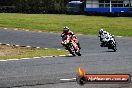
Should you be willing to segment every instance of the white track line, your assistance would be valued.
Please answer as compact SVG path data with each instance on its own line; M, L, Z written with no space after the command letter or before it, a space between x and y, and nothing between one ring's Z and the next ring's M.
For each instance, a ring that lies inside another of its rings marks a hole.
M67 56L65 55L58 55L61 56Z
M18 30L16 27L14 30Z
M32 46L27 46L25 47L30 48Z
M21 45L14 45L18 47L19 46Z
M19 60L23 59L26 60L27 59L31 59L29 58L22 58Z
M40 57L32 57L35 59L42 58Z
M39 31L37 32L41 32L43 31Z
M10 44L5 44L8 46L10 46Z
M115 36L120 38L124 36Z
M14 59L1 60L0 59L0 63L2 61L10 61L23 60L28 60L33 59L46 58L50 58L57 57L61 56L59 57L68 56L66 55L61 55L57 56L44 56L38 57L26 58ZM68 79L71 80L75 80L75 78L71 78L73 79ZM60 79L63 80L69 80L67 79Z
M76 78L73 78L69 79L59 79L62 81L71 81L76 80Z
M8 60L0 60L1 62L6 61Z
M30 30L26 30L24 31L28 31ZM23 30L24 30L24 29L23 28Z
M68 56L72 56L72 54L68 54Z
M14 61L19 60L21 59L9 59L6 61Z
M57 49L58 51L62 49Z
M41 47L36 47L38 49Z

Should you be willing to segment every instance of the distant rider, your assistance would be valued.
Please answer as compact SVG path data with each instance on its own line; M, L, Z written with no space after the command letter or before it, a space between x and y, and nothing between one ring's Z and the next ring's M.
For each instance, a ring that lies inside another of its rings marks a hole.
M112 38L114 39L114 36L113 36L109 33L108 32L103 30L104 29L100 29L99 32L100 42L101 40L101 45L99 46L104 47L105 47L108 41Z
M64 37L65 36L69 35L72 39L73 40L77 43L79 49L81 49L79 42L76 36L69 28L70 27L65 26L63 29L63 33L61 34L62 40Z

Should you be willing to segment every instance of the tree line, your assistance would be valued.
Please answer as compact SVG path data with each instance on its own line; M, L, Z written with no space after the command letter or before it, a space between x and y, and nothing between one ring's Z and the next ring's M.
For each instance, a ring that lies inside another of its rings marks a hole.
M1 12L3 11L12 12L16 12L31 13L66 13L67 9L67 3L71 0L0 0L0 10Z

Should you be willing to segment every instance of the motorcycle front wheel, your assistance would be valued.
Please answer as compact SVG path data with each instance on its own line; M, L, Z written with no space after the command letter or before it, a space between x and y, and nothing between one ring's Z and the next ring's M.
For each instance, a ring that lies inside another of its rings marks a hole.
M70 53L71 54L74 56L77 56L75 54L74 47L72 45L68 45L67 48L67 49Z
M80 56L81 56L81 53L80 52L76 52L77 55Z
M113 42L112 47L112 48L114 51L115 53L117 51L116 44L117 43L114 44Z

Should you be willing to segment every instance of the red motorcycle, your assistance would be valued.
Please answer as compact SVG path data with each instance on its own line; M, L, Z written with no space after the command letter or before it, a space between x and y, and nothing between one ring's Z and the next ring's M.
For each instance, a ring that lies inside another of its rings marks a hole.
M69 36L71 35L64 35L62 38L62 42L61 43L66 49L67 50L71 53L69 54L72 54L74 56L79 55L77 56L81 56L80 49L74 39Z

